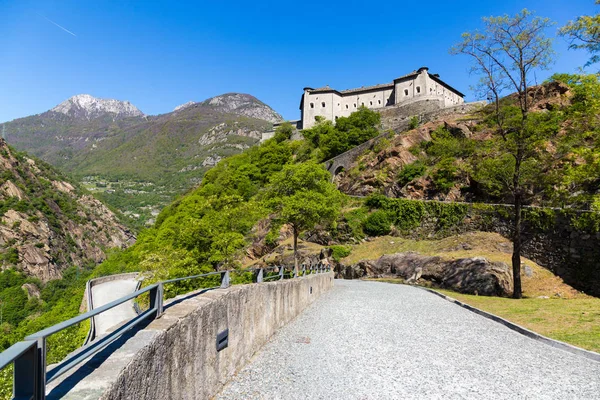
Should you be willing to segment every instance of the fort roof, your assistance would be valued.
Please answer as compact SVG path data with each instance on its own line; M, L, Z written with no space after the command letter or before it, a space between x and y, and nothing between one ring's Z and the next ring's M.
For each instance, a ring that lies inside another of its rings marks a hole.
M352 89L342 90L341 93L344 94L354 93L380 89L387 88L389 87L392 88L394 87L394 83L388 83L384 84L381 84L370 86Z
M329 85L315 89L310 87L305 87L304 90L312 94L315 93L334 93L341 96L349 94L364 92L389 88L393 88L396 82L407 79L413 78L420 74L424 70L428 71L428 67L422 67L417 70L414 70L407 74L394 79L391 83L380 84L364 87L343 90L339 91L330 87ZM463 98L465 95L440 79L438 74L429 74L429 77L433 80L458 94Z

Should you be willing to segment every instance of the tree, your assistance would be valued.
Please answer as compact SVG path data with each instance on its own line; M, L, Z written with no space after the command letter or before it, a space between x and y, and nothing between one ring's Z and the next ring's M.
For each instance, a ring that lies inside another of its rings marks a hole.
M559 34L567 38L570 42L569 49L584 49L593 55L585 65L585 67L600 61L600 55L596 54L600 51L600 13L592 16L580 16L573 21L569 21L566 25L559 30ZM596 0L595 4L600 4L600 0Z
M286 140L290 140L293 134L294 129L291 123L286 121L277 127L274 134L274 138L277 143L280 143Z
M513 298L522 298L522 292L520 272L521 268L522 226L522 209L524 197L523 183L524 176L522 167L534 158L536 145L540 139L535 126L529 119L530 110L536 100L537 88L533 87L536 69L547 69L553 59L551 40L545 37L544 31L553 24L548 18L533 17L531 12L525 9L513 17L506 16L483 18L485 29L481 32L477 31L464 33L461 41L451 49L451 54L461 54L471 56L473 63L471 72L481 77L476 89L477 94L486 96L493 103L494 121L497 133L502 139L503 147L501 151L511 155L514 162L509 165L511 177L509 187L514 203L512 268L514 284ZM501 102L501 95L507 90L514 92L513 96Z
M331 182L331 175L320 165L312 162L287 165L271 179L271 183L265 192L265 198L277 215L277 221L291 225L293 236L294 262L296 272L298 267L297 242L299 234L304 230L313 228L316 224L333 221L338 217L341 206L341 194Z

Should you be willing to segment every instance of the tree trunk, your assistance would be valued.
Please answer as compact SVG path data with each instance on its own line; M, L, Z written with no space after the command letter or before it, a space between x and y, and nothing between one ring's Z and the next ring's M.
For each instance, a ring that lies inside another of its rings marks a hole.
M298 263L297 246L298 232L297 228L293 225L293 241L294 261L294 275L297 276L298 274Z
M521 237L522 207L522 189L520 183L520 169L524 154L522 139L517 145L517 153L515 159L515 169L513 177L514 203L514 207L513 242L512 267L513 273L513 298L518 299L522 298L521 271L521 249L522 241Z
M515 201L514 205L515 211L514 225L513 248L512 260L513 278L514 289L513 292L513 298L518 299L522 298L521 271L521 217L522 201L520 193L515 196Z

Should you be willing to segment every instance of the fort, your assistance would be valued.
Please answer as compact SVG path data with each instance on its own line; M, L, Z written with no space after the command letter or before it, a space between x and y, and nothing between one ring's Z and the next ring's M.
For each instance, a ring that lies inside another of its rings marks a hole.
M390 83L339 91L327 86L315 89L308 87L304 88L300 103L301 118L297 123L298 129L304 129L311 128L315 123L318 116L333 121L340 117L346 117L362 106L375 110L395 106L403 106L417 102L428 102L431 107L439 109L463 104L465 95L440 79L439 74L430 74L427 67L422 67L417 70L395 79Z

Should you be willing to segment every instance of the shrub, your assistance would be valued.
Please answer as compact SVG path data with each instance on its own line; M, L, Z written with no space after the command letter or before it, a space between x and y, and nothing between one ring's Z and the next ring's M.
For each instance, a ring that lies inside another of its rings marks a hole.
M335 245L330 247L332 251L332 257L334 261L338 262L343 258L348 256L351 252L351 247L347 246L339 245Z
M423 175L427 167L420 161L415 162L407 165L402 169L398 175L397 180L398 184L402 187L417 178Z
M364 222L363 227L364 231L369 235L374 236L382 236L390 233L391 229L391 223L390 216L388 212L382 210L378 210L370 214Z
M417 128L419 125L419 117L417 116L413 116L410 118L409 125L409 129L412 129L410 130Z
M432 177L435 187L442 192L446 192L455 185L455 180L458 169L454 164L455 159L451 158L445 158L439 163L438 163L436 171L432 175Z

